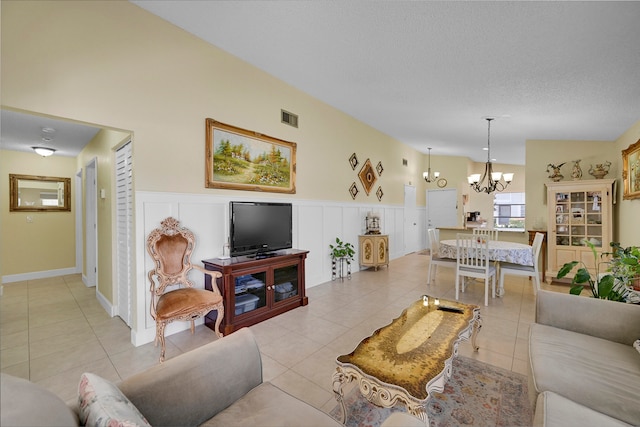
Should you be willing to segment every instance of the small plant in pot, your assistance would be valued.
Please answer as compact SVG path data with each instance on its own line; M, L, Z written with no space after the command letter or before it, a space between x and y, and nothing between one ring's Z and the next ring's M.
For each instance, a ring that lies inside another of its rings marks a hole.
M594 298L605 299L615 301L626 302L631 290L622 282L616 279L615 275L600 273L600 264L604 264L597 259L599 257L594 245L588 241L584 243L590 247L594 256L595 266L595 275L592 276L584 263L576 261L565 263L559 271L557 276L559 279L564 277L579 264L583 266L577 270L572 280L572 286L569 294L580 295L587 283Z
M338 238L335 239L335 245L330 243L330 254L332 258L332 280L335 280L337 273L337 260L345 260L347 264L347 275L350 280L351 276L350 264L353 259L355 252L354 248L352 244L348 242L344 242Z

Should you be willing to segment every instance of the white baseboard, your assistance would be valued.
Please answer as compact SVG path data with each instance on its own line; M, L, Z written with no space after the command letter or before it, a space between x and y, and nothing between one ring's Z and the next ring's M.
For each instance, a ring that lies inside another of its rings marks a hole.
M82 281L85 285L87 287L94 287L97 285L93 284L89 284L87 276L84 274L82 274Z
M109 315L110 317L114 317L116 315L116 311L114 306L97 290L96 291L96 297L101 306L102 306Z
M40 279L66 275L76 274L77 272L75 267L70 267L70 268L42 271L2 276L2 283L10 283L22 281Z

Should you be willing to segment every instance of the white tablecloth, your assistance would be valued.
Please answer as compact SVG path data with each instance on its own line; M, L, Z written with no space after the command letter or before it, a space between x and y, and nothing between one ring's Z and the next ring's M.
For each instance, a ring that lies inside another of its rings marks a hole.
M512 242L490 240L488 246L489 258L494 261L500 261L507 262L529 266L533 266L534 264L532 247L528 245ZM457 244L455 239L440 241L439 255L442 257L457 259Z

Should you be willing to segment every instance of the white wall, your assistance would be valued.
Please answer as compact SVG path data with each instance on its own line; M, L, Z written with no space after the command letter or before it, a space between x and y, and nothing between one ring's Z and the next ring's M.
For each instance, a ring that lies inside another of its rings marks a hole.
M405 255L404 240L404 208L390 205L345 203L332 201L277 199L269 197L270 202L279 201L293 204L293 248L308 250L306 265L306 287L309 288L331 280L331 260L329 254L329 245L338 237L354 245L358 259L358 235L364 233L366 213L373 210L380 214L382 233L389 235L390 260ZM165 217L172 216L180 220L182 226L189 228L196 236L196 245L192 257L194 263L222 255L223 246L229 235L229 201L255 201L268 200L259 196L234 197L223 195L148 192L138 191L136 195L136 242L146 242L146 237ZM140 244L136 249L136 284L134 301L145 301L135 305L149 307L150 295L147 274L154 266L145 246ZM137 310L132 335L133 344L138 345L153 341L155 334L155 323L147 310ZM190 327L186 321L169 324L166 331L167 336ZM419 232L422 237L421 248L425 245L424 208L419 208ZM204 276L193 270L190 277L198 287L204 287ZM355 272L358 267L357 261L352 267Z

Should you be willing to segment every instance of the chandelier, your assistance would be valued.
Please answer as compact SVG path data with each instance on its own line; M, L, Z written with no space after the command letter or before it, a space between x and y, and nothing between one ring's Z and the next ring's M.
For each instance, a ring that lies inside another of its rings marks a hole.
M436 172L431 173L430 158L430 153L432 148L429 147L428 150L429 150L428 157L428 171L423 173L423 177L427 183L430 183L435 181L439 177L440 173L436 171Z
M487 117L488 127L487 158L484 174L473 174L468 177L468 182L473 190L479 193L483 192L489 194L495 191L503 191L512 181L514 174L512 173L508 173L494 172L491 161L490 148L490 128L493 117ZM485 178L488 182L484 185Z

